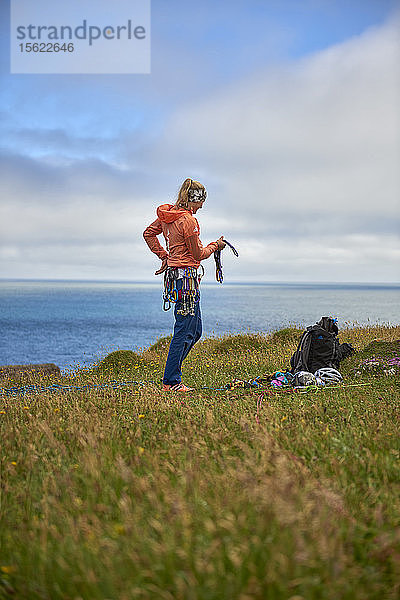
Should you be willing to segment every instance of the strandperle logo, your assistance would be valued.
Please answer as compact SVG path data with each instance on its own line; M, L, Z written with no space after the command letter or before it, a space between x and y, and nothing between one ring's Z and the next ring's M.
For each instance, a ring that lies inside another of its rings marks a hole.
M30 24L25 26L23 25L16 26L16 37L18 40L47 41L58 41L87 40L90 46L95 41L102 38L108 40L134 39L143 41L146 37L146 28L142 25L134 25L131 19L128 19L125 25L109 25L103 26L88 24L87 19L83 19L83 23L75 27L68 25L63 25L59 26L53 25L40 25Z
M62 2L51 0L10 0L10 73L45 74L149 74L151 70L151 11L150 0L119 0L115 3L108 0L69 0Z

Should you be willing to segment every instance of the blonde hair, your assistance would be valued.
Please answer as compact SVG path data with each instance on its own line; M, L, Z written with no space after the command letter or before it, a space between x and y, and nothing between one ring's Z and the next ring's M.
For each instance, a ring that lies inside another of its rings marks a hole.
M179 191L177 200L175 206L181 208L187 208L189 200L188 196L189 190L205 190L204 185L197 181L187 178L183 183Z

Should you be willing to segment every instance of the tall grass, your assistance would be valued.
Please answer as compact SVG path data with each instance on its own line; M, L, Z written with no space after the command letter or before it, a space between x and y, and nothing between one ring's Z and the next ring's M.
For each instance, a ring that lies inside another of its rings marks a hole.
M123 389L36 395L0 400L1 471L0 502L0 597L36 600L132 600L321 599L398 599L400 592L400 477L399 390L397 377L361 375L357 380L352 377L358 358L342 363L346 382L370 385L302 394L269 391L260 402L259 393L251 390L214 391L200 389L202 385L219 388L235 377L246 379L286 366L299 336L297 330L284 330L269 336L230 336L205 340L196 346L184 364L185 380L199 391L182 396L160 392L160 381L169 341L164 339L140 354L114 353L89 369L81 369L58 382L79 384L116 378L144 382ZM352 342L360 351L376 338L392 341L400 338L400 327L352 327L342 333L341 340ZM45 375L40 382L55 382Z

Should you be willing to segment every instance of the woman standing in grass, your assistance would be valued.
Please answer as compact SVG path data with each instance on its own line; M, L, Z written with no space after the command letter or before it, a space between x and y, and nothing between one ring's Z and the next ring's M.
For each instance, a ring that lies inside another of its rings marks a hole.
M143 236L151 251L163 261L161 267L155 274L164 273L164 303L175 302L175 321L173 337L169 349L163 380L163 390L184 392L192 390L182 383L181 364L195 343L200 339L202 332L199 285L201 276L198 270L201 262L217 250L226 247L222 237L203 248L199 235L200 227L195 215L204 204L207 194L203 184L188 178L182 184L175 205L165 204L158 207L156 220L144 230ZM166 241L166 251L160 244L157 237L162 233Z

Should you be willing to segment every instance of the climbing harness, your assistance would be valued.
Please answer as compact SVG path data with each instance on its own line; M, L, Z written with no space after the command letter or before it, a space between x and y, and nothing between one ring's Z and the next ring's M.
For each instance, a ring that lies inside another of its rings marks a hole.
M221 250L219 249L214 252L214 256L216 267L216 281L222 284L223 282L222 259ZM231 243L224 239L223 241L230 247L234 255L237 257L240 256L238 252Z
M195 314L195 305L200 301L200 292L199 288L200 282L204 274L204 267L200 265L201 272L195 267L187 267L183 268L171 267L167 268L164 275L163 308L164 311L168 311L171 307L171 303L181 302L176 313L186 316Z
M180 304L176 312L183 316L191 315L194 316L195 312L195 305L200 301L200 292L199 287L201 280L204 275L204 268L201 264L198 270L196 267L187 267L183 268L173 267L168 267L164 274L163 301L163 311L169 311L173 302L175 305L179 300ZM213 253L216 265L216 278L219 283L223 282L221 250L217 250ZM231 248L234 255L238 257L240 255L231 243L224 239L224 242Z

